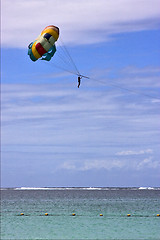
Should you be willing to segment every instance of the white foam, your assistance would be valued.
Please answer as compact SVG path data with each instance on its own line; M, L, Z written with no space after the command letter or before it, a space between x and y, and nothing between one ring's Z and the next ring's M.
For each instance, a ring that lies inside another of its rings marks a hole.
M150 187L140 187L137 189L142 190L154 190L156 188Z

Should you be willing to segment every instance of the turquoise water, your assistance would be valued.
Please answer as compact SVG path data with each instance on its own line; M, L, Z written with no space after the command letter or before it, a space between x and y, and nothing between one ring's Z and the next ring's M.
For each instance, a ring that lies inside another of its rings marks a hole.
M103 239L160 239L160 217L156 217L160 212L160 189L120 189L116 188L82 189L70 189L62 188L60 189L36 189L32 190L24 189L6 189L1 191L2 195L1 200L1 239L31 239ZM72 216L72 212L77 215ZM131 213L130 217L126 216ZM48 216L44 215L48 212ZM99 215L103 213L103 217ZM19 215L24 212L24 215Z

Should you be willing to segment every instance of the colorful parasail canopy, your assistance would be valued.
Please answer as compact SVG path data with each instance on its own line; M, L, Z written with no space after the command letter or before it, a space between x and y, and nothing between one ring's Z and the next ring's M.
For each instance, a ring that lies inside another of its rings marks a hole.
M43 60L50 61L54 54L55 54L56 50L55 42L58 40L59 34L59 28L55 26L52 25L48 26L42 31L40 35L35 41L30 43L28 47L28 55L29 55L31 60L34 61L38 60L40 57L42 61Z

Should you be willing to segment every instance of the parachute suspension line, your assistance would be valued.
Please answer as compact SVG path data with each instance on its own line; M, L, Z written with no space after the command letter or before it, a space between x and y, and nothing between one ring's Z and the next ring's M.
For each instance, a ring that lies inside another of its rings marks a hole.
M73 65L77 73L77 75L80 75L80 73L77 67L70 54L67 48L62 40L61 36L59 39L60 43L61 41L62 46L61 47L62 49L67 55L70 60L70 61Z
M76 65L73 60L67 48L61 38L59 39L61 43L61 45L60 46L63 53L67 60L67 61L71 62L70 63L74 68L79 75L79 72Z
M65 64L67 68L70 68L71 66L67 59L66 60L60 51L57 51L56 54L57 57Z
M140 95L142 95L149 98L154 99L160 100L160 98L156 97L143 93L138 92L134 90L123 87L120 86L116 84L112 81L108 82L107 83L105 82L101 80L98 80L94 78L90 77L91 78L87 77L85 78L87 78L97 82L103 83L101 84L106 85L108 84L106 83L110 84L109 85L114 87L117 88L130 92ZM82 76L84 77L86 76Z
M52 62L51 64L51 62L47 62L43 61L43 63L45 63L47 65L53 66L60 69L64 71L72 74L76 75L78 74L65 68L61 67L56 64Z
M57 55L63 62L64 63L65 63L67 69L70 68L68 69L72 69L72 71L76 72L77 75L80 73L78 72L76 67L75 66L75 65L67 53L64 48L64 46L60 46L59 44L59 49L57 51Z
M68 55L65 50L64 48L65 47L61 45L63 44L57 43L58 48L59 48L56 53L57 55L61 55L61 56L64 60L66 63L66 64L70 65L68 66L73 68L73 66L75 70L75 67L68 56Z

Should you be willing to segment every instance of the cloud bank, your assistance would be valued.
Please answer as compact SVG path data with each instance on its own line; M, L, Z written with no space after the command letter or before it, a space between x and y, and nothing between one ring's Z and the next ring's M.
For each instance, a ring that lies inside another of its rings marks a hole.
M47 25L53 24L59 26L62 37L65 41L65 43L77 45L84 44L92 44L111 40L114 34L128 32L147 30L155 29L159 28L160 18L160 0L129 0L108 1L104 0L66 0L14 0L14 5L12 0L6 0L1 3L2 11L1 9L2 17L2 46L6 47L23 48L36 38L40 33L43 28Z
M97 89L97 83L88 82L89 86L85 87L85 82L81 89L72 89L61 84L43 84L39 85L31 84L2 84L2 98L3 102L2 109L2 136L3 154L7 155L7 160L13 150L12 159L16 156L16 161L21 161L22 156L25 163L32 164L31 158L36 166L49 165L54 172L62 169L68 171L78 171L86 172L92 170L99 170L111 171L115 169L122 169L139 171L145 169L157 169L159 165L158 152L159 137L157 135L157 130L159 127L159 116L157 113L158 103L153 103L151 99L146 99L138 96L139 100L133 104L132 101L126 101L126 93L117 91L117 89L109 89L105 87ZM138 99L136 94L135 99Z

